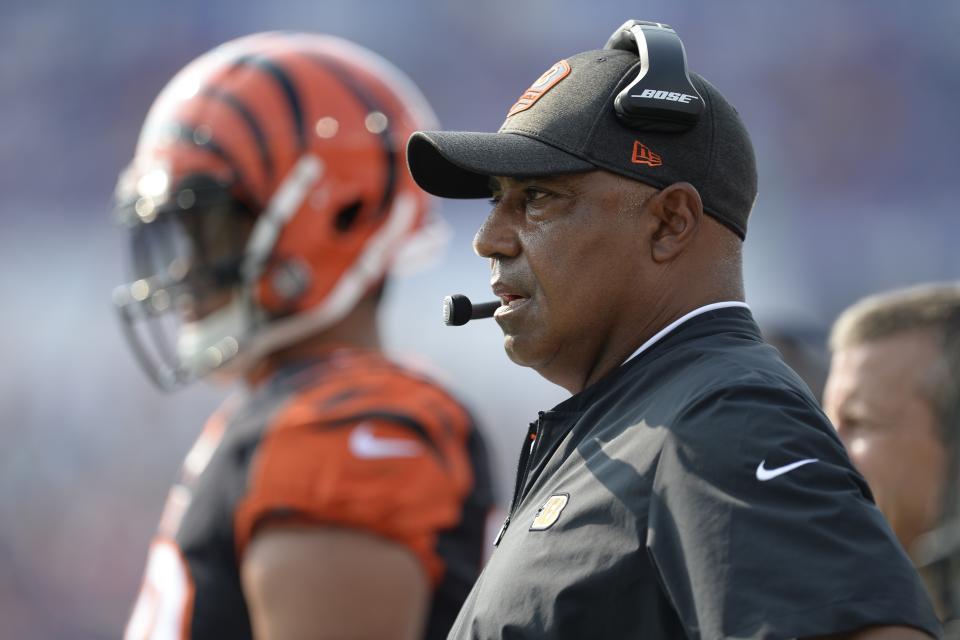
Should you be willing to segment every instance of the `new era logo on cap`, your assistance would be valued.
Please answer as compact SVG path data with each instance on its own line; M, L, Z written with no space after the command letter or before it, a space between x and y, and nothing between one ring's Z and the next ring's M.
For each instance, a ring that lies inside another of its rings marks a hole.
M662 165L662 159L660 155L652 151L638 140L634 140L631 162L635 164L643 164L652 167L656 167Z
M538 78L521 96L508 112L507 117L523 111L530 108L544 94L569 74L571 70L569 63L565 60L560 60Z

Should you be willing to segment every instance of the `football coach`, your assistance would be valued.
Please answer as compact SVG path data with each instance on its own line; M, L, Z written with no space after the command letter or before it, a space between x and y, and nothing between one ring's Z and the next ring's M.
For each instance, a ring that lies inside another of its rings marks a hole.
M493 208L475 236L474 250L490 262L497 320L509 358L568 390L573 396L538 417L523 435L515 494L492 557L461 611L450 638L858 638L936 638L941 630L924 588L810 391L762 338L743 297L741 249L758 186L752 143L736 111L714 86L688 70L681 41L668 25L630 21L616 31L604 49L577 54L553 64L509 109L499 133L417 132L408 143L408 160L416 181L429 192L448 198L490 198Z

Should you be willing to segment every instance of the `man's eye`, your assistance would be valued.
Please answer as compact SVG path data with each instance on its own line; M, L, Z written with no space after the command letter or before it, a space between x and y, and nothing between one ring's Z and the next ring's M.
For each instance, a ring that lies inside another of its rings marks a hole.
M495 194L490 198L489 197L488 202L491 207L495 207L501 202L502 198L502 194Z
M525 190L526 198L528 202L535 202L544 198L549 195L547 192L534 188L529 188Z

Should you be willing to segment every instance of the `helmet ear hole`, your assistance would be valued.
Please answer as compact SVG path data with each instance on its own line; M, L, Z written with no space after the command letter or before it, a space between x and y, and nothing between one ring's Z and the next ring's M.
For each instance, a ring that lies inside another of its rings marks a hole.
M334 223L336 230L342 233L348 231L355 223L361 210L363 205L362 201L357 200L341 209L335 218Z

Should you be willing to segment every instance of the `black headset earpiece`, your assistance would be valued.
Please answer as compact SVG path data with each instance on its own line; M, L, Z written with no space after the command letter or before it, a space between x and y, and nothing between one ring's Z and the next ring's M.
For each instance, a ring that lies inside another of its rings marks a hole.
M668 132L679 132L694 127L704 108L703 99L694 87L687 73L686 56L682 42L674 30L667 24L635 20L629 20L616 30L606 43L604 49L618 49L638 54L640 58L640 68L636 77L615 98L614 106L618 119L625 125L638 130Z

